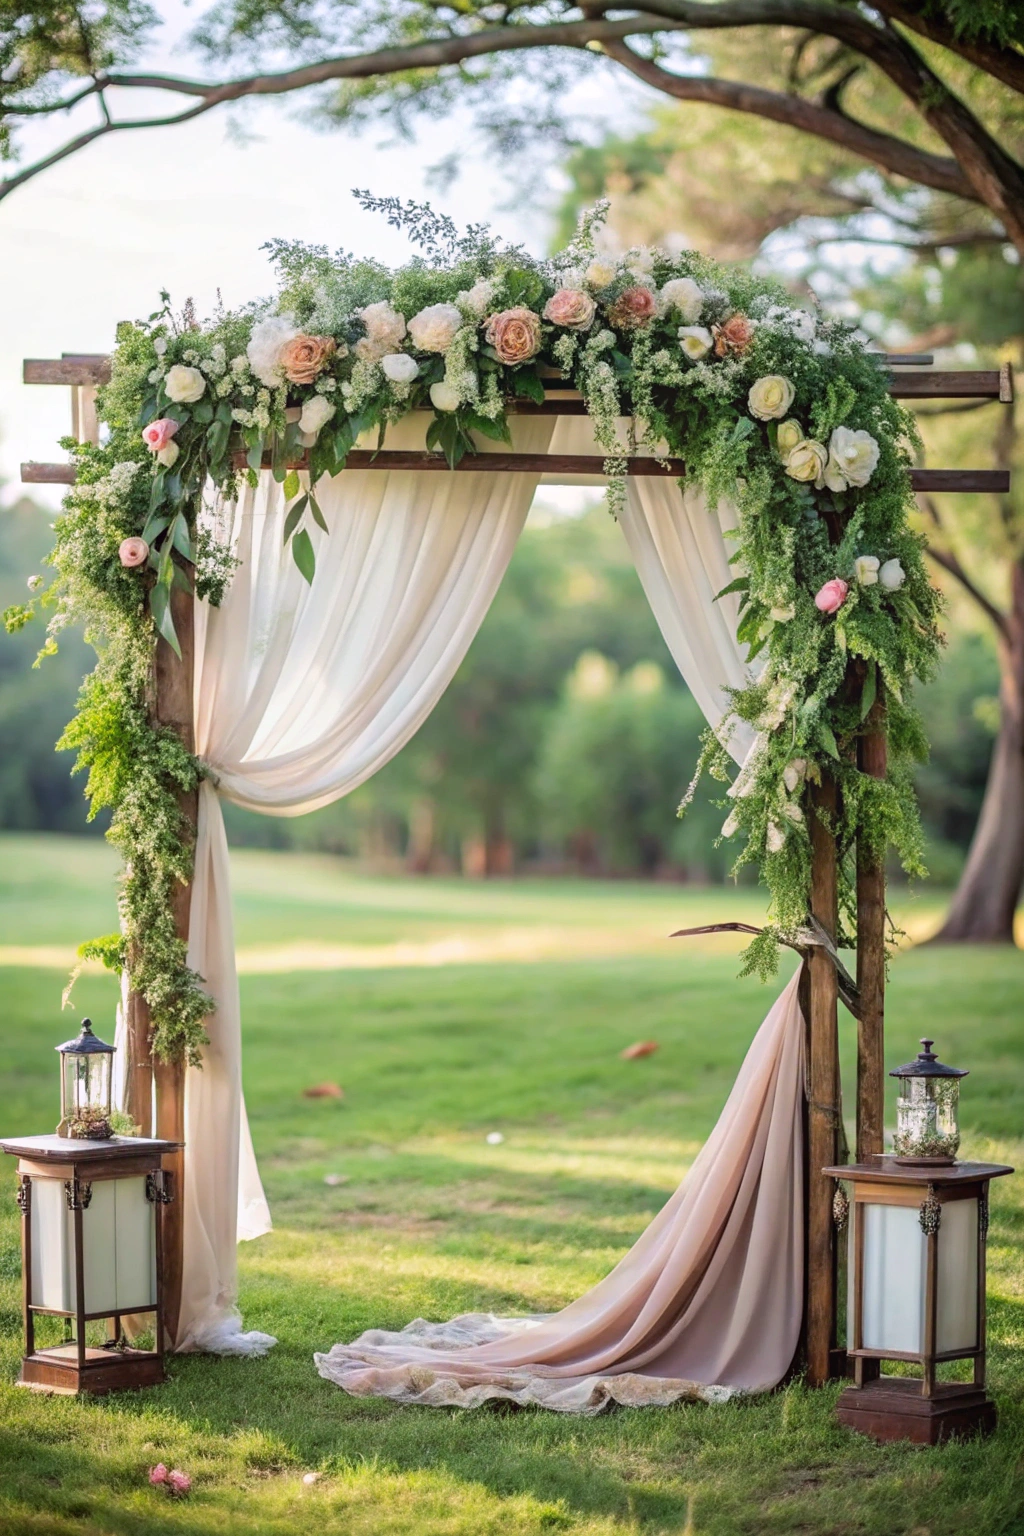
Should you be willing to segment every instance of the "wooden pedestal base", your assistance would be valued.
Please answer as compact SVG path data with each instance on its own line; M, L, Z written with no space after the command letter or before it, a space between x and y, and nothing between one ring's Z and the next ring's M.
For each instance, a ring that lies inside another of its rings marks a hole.
M77 1346L73 1344L39 1351L23 1358L17 1385L39 1391L64 1394L83 1392L95 1395L161 1384L166 1378L161 1355L148 1351L120 1350L98 1348L86 1348L84 1365L79 1364Z
M968 1384L937 1384L931 1397L922 1397L920 1380L884 1376L859 1388L849 1387L841 1394L837 1407L837 1419L844 1425L879 1441L905 1440L922 1445L935 1445L950 1438L992 1433L996 1424L996 1409L983 1388Z

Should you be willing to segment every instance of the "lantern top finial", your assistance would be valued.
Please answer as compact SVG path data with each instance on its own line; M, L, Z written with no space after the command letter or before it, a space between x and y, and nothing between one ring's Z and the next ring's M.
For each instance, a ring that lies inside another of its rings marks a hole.
M897 1078L918 1077L931 1077L958 1078L968 1075L968 1069L961 1069L946 1065L939 1060L931 1048L934 1043L932 1039L924 1038L919 1042L923 1048L915 1060L890 1071L889 1075Z
M93 1033L91 1021L88 1017L82 1020L81 1032L78 1037L55 1047L56 1051L63 1054L87 1055L92 1054L114 1054L115 1047L104 1042Z

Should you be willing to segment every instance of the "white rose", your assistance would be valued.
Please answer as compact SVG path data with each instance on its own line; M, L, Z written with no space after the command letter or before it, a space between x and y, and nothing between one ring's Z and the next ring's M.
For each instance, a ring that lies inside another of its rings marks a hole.
M781 375L769 375L756 380L748 394L748 406L752 415L761 420L772 420L784 417L792 404L795 394L794 386L789 379Z
M206 381L199 369L177 363L169 369L164 382L164 389L169 399L175 403L193 403L199 400L206 389Z
M787 464L789 455L796 446L804 440L804 432L800 423L793 418L780 422L777 431L777 450L783 463Z
M303 404L298 421L300 431L304 434L318 435L326 423L335 414L335 406L322 395L314 395Z
M802 483L815 482L820 490L823 483L822 478L828 456L825 446L816 440L804 438L790 450L785 463L787 475Z
M463 321L461 312L455 304L442 303L425 307L408 322L408 330L414 344L421 351L441 353L446 352Z
M404 353L390 353L381 358L381 366L386 377L394 383L403 384L410 384L419 374L419 365L412 357Z
M246 351L246 356L252 371L267 388L276 388L285 381L280 365L280 357L285 344L299 333L291 315L278 315L265 318L254 326Z
M899 560L894 558L885 562L881 567L878 574L878 579L883 588L890 591L895 591L902 587L906 579L906 574Z
M839 426L833 430L830 440L828 461L824 480L829 489L836 492L845 490L849 486L861 487L867 484L877 465L879 456L879 444L868 432Z
M771 619L778 623L783 623L791 621L795 616L795 604L784 605L786 606L771 607L770 614Z
M589 264L584 275L585 283L597 292L606 288L614 281L616 274L616 267L614 263L602 258L597 258Z
M705 327L697 326L684 326L679 328L678 334L681 350L691 360L696 361L704 357L711 348L713 343L712 335Z
M699 319L704 301L704 292L692 278L685 277L672 280L664 284L659 293L663 310L676 309L686 324L691 325Z
M863 555L854 560L855 580L862 586L869 586L877 583L879 579L878 575L880 562L877 556Z
M431 401L437 411L448 412L456 411L460 403L460 397L458 391L446 381L441 381L431 385L429 392Z
M166 443L164 447L157 452L155 456L158 463L165 467L170 468L176 461L180 453L179 445L172 440Z
M404 316L398 312L386 301L379 301L355 312L366 328L366 335L355 344L355 351L360 360L372 362L378 361L384 356L394 352L407 335L407 328Z

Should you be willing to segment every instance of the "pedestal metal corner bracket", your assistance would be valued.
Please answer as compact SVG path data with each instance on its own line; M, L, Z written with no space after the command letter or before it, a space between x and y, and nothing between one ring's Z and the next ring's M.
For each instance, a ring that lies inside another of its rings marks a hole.
M919 1220L922 1232L928 1237L937 1234L940 1229L941 1221L941 1204L935 1193L934 1187L930 1185L925 1199L921 1204L919 1210Z
M65 1195L68 1209L72 1211L87 1209L90 1203L92 1192L92 1185L88 1182L80 1182L77 1177L64 1182Z
M173 1199L170 1174L166 1170L158 1169L152 1171L146 1175L145 1191L147 1200L152 1203L169 1204Z

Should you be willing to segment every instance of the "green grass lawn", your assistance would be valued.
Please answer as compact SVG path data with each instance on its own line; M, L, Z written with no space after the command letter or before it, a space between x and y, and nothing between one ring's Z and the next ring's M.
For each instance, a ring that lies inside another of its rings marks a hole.
M759 1400L614 1413L587 1423L541 1412L420 1410L349 1398L316 1376L311 1354L364 1329L478 1309L518 1313L561 1306L605 1274L670 1193L714 1122L772 991L738 979L733 940L666 941L672 927L727 917L757 918L758 893L623 884L385 880L361 877L332 859L249 852L235 858L249 1115L277 1227L240 1251L244 1320L281 1340L265 1360L172 1357L165 1387L101 1400L49 1399L15 1390L20 1334L19 1256L12 1162L0 1175L0 1532L132 1536L234 1532L395 1536L520 1536L541 1531L764 1536L793 1532L923 1536L1024 1532L1024 1178L995 1185L990 1243L990 1378L1001 1416L994 1438L932 1451L876 1446L833 1424L834 1389L810 1393L797 1383ZM56 839L0 838L0 1132L15 1135L50 1129L57 1118L54 1047L83 1013L112 1035L113 979L88 973L78 982L73 1014L59 1012L65 953L82 938L114 927L114 861L104 845ZM892 967L887 1061L908 1060L921 1033L935 1035L944 1058L972 1069L962 1092L966 1154L1024 1165L1024 953L920 949L903 952ZM160 1460L194 1475L193 1496L173 1504L146 1483L147 1467ZM939 905L933 896L898 908L912 932L929 926ZM302 1088L328 1078L344 1086L344 1101L303 1099ZM656 1055L627 1064L617 1053L641 1037L660 1042ZM845 1082L852 1084L852 1029L842 1020Z

